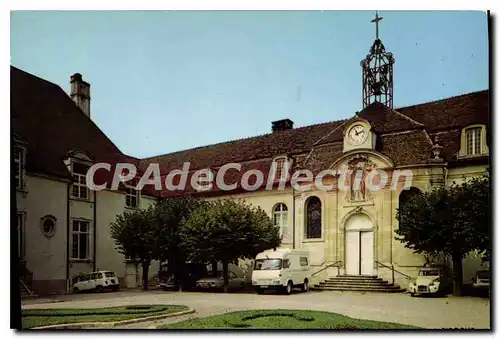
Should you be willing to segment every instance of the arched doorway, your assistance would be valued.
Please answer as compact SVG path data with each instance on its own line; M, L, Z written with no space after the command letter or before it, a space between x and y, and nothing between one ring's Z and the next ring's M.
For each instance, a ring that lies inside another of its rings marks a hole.
M345 224L345 273L348 275L374 275L374 239L373 224L370 218L366 214L358 213L349 217Z

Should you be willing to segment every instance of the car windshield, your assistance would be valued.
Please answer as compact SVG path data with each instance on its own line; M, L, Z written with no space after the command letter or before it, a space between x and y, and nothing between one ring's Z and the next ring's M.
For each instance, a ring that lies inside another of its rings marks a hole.
M480 271L479 273L478 271L478 275L477 273L479 279L490 279L490 272L488 271Z
M115 274L112 272L106 272L105 275L107 277L115 277Z
M282 260L280 259L256 259L255 262L254 266L254 270L277 270L281 269L282 265Z
M419 272L419 276L439 276L439 270L422 270L420 271Z

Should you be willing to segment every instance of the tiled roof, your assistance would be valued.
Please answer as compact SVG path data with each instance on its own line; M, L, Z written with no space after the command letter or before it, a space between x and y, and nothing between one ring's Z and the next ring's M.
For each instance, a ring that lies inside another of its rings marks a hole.
M265 158L270 158L281 155L291 155L309 151L315 142L333 130L344 121L341 120L271 133L259 136L242 139L201 147L191 149L143 159L141 163L151 163L158 162L162 169L162 173L175 169L181 169L184 162L189 161L191 165L190 169L195 169L221 166L227 163L249 161Z
M475 92L461 95L423 104L399 108L396 110L419 122L423 123L427 131L430 132L455 128L462 128L469 125L478 123L481 124L488 124L489 120L489 90Z

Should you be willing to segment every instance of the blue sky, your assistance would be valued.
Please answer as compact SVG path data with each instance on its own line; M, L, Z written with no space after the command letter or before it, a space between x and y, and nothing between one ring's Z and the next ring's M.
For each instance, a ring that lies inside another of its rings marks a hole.
M91 85L91 114L94 121L123 152L140 158L270 132L272 121L284 118L293 119L296 127L350 117L362 107L360 62L367 54L375 36L372 11L269 11L213 12L205 11L135 12L115 11L45 12L11 12L11 64L57 84L69 92L69 76L78 71ZM485 12L381 11L380 15L384 17L380 24L380 36L387 50L395 55L394 94L394 107L406 106L488 88L488 44L487 17Z

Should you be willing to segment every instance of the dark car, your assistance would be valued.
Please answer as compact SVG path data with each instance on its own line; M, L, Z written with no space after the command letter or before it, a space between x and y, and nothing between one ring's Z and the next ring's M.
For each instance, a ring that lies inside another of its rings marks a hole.
M191 263L187 263L185 269L183 277L184 283L184 289L190 289L196 287L196 282L203 277L207 277L207 272L206 265L202 264ZM168 267L168 263L161 264L160 269L158 274L159 286L165 290L178 290L180 285L179 280L169 271Z

